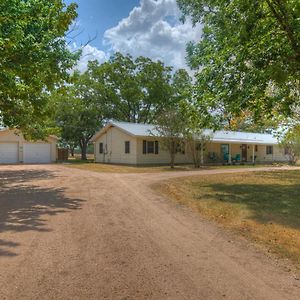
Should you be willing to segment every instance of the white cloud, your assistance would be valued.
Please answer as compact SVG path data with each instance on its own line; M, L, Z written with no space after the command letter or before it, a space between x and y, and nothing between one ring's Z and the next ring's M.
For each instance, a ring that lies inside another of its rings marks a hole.
M102 63L106 61L108 57L106 53L105 52L98 49L97 48L90 45L86 45L82 50L82 54L75 68L73 69L83 72L87 70L87 67L88 61L91 61L96 60L100 62L98 63ZM76 44L73 44L73 48L76 49Z
M141 0L140 6L134 8L130 13L128 17L121 20L118 25L107 30L104 35L104 41L106 45L110 46L112 51L119 51L123 53L128 53L134 56L144 55L155 60L159 59L176 68L186 67L185 53L186 45L189 41L199 41L201 34L201 28L199 25L193 28L192 24L188 19L184 25L178 20L181 14L175 0Z

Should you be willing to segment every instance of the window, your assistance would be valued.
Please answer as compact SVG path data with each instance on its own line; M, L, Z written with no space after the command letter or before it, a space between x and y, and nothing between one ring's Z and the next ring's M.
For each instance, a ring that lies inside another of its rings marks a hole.
M258 145L255 145L255 152L258 152Z
M158 154L159 152L159 146L158 141L149 141L143 140L143 154Z
M103 152L103 143L99 143L99 153L102 154L103 154L104 150Z
M154 141L147 141L147 153L152 154L154 154Z
M159 150L159 148L158 141L155 141L155 154L158 154Z
M125 141L125 153L128 154L130 153L130 141Z
M272 154L273 154L273 146L266 146L266 153L267 155Z

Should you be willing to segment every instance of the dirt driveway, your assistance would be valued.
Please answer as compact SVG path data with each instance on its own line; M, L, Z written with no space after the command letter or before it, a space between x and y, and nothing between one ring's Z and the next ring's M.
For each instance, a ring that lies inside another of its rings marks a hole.
M150 184L170 177L188 175L190 173L130 174L104 174L67 168L61 165L49 165L45 166L0 166L0 299L300 299L300 280L294 272L281 265L246 242L234 237L190 211L171 203L150 189ZM244 171L240 169L226 171L227 173ZM222 172L222 170L212 170L204 172Z

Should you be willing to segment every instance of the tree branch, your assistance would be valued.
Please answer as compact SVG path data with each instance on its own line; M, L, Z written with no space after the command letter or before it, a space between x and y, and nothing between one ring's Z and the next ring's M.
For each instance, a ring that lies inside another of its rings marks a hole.
M286 9L282 3L281 0L266 0L267 3L274 17L276 18L280 25L283 31L285 32L288 39L292 47L292 48L296 54L296 60L300 61L300 48L296 39L294 35L294 33L288 21L289 17L288 13L287 13Z

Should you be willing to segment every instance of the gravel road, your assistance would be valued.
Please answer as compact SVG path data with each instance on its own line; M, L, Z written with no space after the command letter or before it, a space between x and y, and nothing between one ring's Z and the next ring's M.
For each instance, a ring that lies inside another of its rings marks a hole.
M246 241L239 238L208 221L204 220L193 212L167 200L150 188L151 184L173 177L192 175L186 172L139 174L120 174L98 173L68 168L62 165L17 165L0 167L0 299L206 299L300 299L300 281L296 274ZM225 172L241 172L241 169L231 170L202 170L193 174L201 174Z

